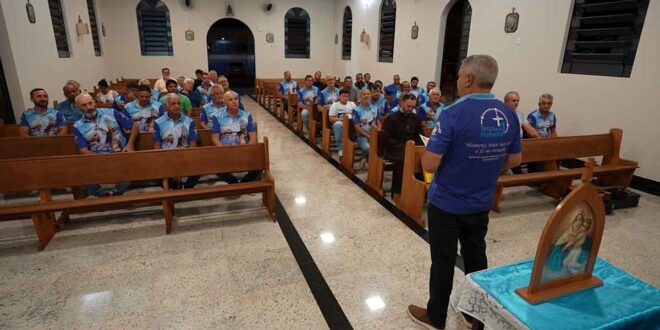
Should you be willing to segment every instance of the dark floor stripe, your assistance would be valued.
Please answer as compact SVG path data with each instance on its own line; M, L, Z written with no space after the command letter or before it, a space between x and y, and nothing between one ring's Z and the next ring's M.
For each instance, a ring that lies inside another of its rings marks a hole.
M281 123L305 143L309 146L352 181L379 203L393 215L424 240L428 243L428 232L415 221L400 210L392 203L369 187L358 177L356 175L345 170L338 161L333 158L324 155L319 147L297 132L287 125L287 123L282 119L262 105L260 105L257 99L252 95L249 96L268 113ZM464 265L461 255L457 255L457 260L456 265L461 271L465 272Z
M324 278L313 259L279 199L276 196L275 205L275 210L278 223L298 264L303 275L330 329L353 329L349 321L333 293Z

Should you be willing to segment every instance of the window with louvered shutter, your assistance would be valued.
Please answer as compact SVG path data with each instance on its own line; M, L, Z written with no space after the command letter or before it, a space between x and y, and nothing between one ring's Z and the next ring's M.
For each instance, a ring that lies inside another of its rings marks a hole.
M351 56L352 40L352 13L350 7L346 6L343 17L342 34L342 60L350 60Z
M561 73L567 73L625 77L630 77L648 5L650 0L576 0L575 3L561 69Z
M159 0L141 0L137 7L137 16L142 56L173 56L172 34L171 30L169 10L165 4Z
M88 12L90 23L91 31L93 42L96 57L97 56L101 56L102 54L98 29L98 26L96 14L94 0L87 0L87 4Z
M394 43L396 16L396 0L382 0L380 15L379 42L379 62L393 62Z
M285 58L310 58L310 18L307 12L301 8L295 7L288 11L285 16Z
M49 0L48 2L52 23L58 55L61 58L70 58L70 53L66 28L62 6L60 0Z

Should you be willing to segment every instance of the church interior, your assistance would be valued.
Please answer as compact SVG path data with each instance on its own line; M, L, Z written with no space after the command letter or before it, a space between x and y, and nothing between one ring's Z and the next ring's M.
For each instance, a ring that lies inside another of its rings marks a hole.
M655 95L660 89L660 0L637 0L0 0L0 329L660 329L660 154ZM451 212L452 206L487 203L480 211L484 232L476 243L465 219L475 212ZM469 116L480 130L480 144L457 145L470 134L458 123ZM449 245L440 214L463 224ZM444 272L445 306L436 314L439 268ZM500 155L470 156L457 163L459 149ZM483 263L475 267L474 245L485 251ZM493 170L468 170L475 158ZM495 136L514 142L487 144ZM490 109L471 111L488 99ZM404 129L413 138L397 138ZM421 319L411 306L422 306ZM432 156L440 157L430 172ZM506 167L513 154L518 163Z

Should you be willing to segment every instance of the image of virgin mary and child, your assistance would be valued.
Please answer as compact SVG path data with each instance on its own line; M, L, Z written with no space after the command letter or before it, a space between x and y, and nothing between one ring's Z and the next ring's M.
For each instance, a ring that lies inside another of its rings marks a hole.
M593 221L590 217L585 217L581 210L573 219L570 226L554 244L551 249L544 268L543 277L544 281L555 279L561 277L573 275L585 271L591 248L592 240L589 234L590 233Z

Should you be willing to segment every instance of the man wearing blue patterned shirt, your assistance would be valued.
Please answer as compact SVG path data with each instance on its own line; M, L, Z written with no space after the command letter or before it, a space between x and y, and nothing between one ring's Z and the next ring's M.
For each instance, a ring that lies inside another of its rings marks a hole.
M285 111L288 111L288 96L292 93L296 93L298 88L297 83L294 79L293 81L290 71L284 71L284 80L280 82L278 88L280 93L282 97L282 101Z
M197 131L193 119L186 115L181 113L181 108L180 95L171 93L164 96L167 110L166 114L157 119L154 124L154 132L153 137L154 145L154 149L172 149L196 147L198 138ZM200 176L192 176L187 178L186 182L183 184L183 188L188 189L194 188L199 180ZM177 189L181 188L180 180L168 179L169 185L172 189Z
M133 102L137 98L137 94L139 86L135 81L129 81L126 86L126 91L122 94L116 97L114 100L112 108L121 112L124 111L126 104Z
M19 125L19 135L24 137L33 136L42 136L61 135L66 134L67 126L64 118L60 112L52 108L48 108L48 94L43 88L35 88L30 93L30 100L34 103L34 107L22 114Z
M88 94L82 94L76 97L76 105L80 108L83 113L83 117L74 124L74 136L79 152L83 154L99 154L119 152L132 152L135 141L138 135L138 124L123 114L113 109L96 109L96 104L93 98ZM108 190L97 184L85 186L84 188L88 195L100 197L115 195L121 195L130 187L130 182L123 182L116 185L112 190ZM128 142L123 132L130 131Z
M423 104L419 107L425 112L426 120L424 123L425 127L434 127L440 112L444 111L445 105L440 102L441 96L441 92L439 88L435 87L429 91L429 101Z
M418 77L414 76L411 78L410 85L410 93L411 93L416 96L419 105L426 103L427 97L426 92L423 88L418 86L419 81Z
M214 85L211 89L211 95L212 101L203 106L201 111L200 118L200 124L201 128L208 129L212 129L213 125L213 118L216 114L225 109L224 102L224 92L223 88L219 85Z
M375 107L378 113L379 117L385 116L386 104L386 99L384 95L382 95L380 86L373 84L371 84L369 88L371 95L371 105Z
M212 139L213 144L217 146L256 144L257 140L256 128L250 113L239 108L238 98L236 93L232 91L227 91L224 95L224 103L227 108L213 116ZM261 174L261 170L250 171L239 181L241 182L248 182L256 180ZM230 184L238 183L239 180L231 173L220 173L218 175L221 179Z
M58 111L63 115L67 123L74 123L82 117L82 113L75 104L75 97L81 93L80 89L77 84L67 83L63 88L63 92L66 99L58 104Z
M161 104L151 98L151 90L149 86L141 85L138 90L137 99L125 106L124 114L133 120L139 123L139 132L153 132L153 124L154 120L163 115L164 111Z
M369 89L363 88L360 92L360 103L352 112L352 122L355 127L358 147L362 150L363 161L361 163L361 167L363 168L368 158L370 142L370 132L372 124L378 124L380 117L375 106L371 104L371 93Z
M315 86L313 86L313 78L310 74L305 77L305 85L298 90L298 110L301 114L303 119L304 128L309 131L309 115L312 109L313 105L318 102L318 88Z
M340 89L335 86L335 77L331 74L327 74L326 79L327 87L319 93L319 97L318 104L323 106L329 109L331 105L339 99L339 93Z

